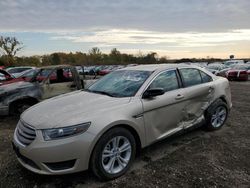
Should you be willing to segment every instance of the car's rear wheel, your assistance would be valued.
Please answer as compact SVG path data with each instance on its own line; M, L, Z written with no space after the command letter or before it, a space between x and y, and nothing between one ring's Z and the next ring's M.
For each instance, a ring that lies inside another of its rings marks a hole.
M225 123L228 116L228 108L226 104L222 100L218 100L210 106L207 111L206 116L206 126L208 130L216 130L221 128L224 124Z
M100 139L96 145L93 152L91 162L91 167L94 174L102 180L108 180L116 178L124 174L128 170L132 163L135 157L136 149L136 144L135 139L131 133L125 128L117 127L119 128L114 128L105 133Z

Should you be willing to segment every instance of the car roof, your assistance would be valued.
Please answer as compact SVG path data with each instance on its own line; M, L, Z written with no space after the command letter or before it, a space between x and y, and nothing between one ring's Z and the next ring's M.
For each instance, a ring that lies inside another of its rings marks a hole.
M224 64L218 63L212 63L207 65L208 66L214 66L212 65L219 66L226 66Z
M74 67L71 65L50 65L52 66L48 66L38 67L41 69L52 69L65 68Z
M17 69L26 68L30 68L31 69L35 67L29 66L17 66L15 67L8 67L4 69L6 70Z
M151 64L147 65L140 65L131 67L127 67L119 70L133 70L150 71L163 70L167 69L182 68L200 68L200 67L195 65L181 64Z

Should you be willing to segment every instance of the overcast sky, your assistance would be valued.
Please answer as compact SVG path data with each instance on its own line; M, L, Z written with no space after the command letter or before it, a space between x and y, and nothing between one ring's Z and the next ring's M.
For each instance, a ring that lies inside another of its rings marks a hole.
M250 57L250 0L136 0L56 0L0 0L0 35L9 36L15 36L24 43L25 47L23 51L18 55L28 55L43 54L62 51L64 52L77 51L87 52L91 48L97 46L104 52L108 52L115 47L122 52L133 53L153 51L171 58L194 57L218 57L227 58L231 53L240 58L246 57Z

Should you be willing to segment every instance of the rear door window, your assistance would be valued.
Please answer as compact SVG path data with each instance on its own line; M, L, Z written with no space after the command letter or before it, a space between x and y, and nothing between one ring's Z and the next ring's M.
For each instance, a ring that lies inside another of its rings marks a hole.
M200 84L202 83L202 80L199 70L191 68L182 68L184 69L179 69L179 71L181 75L183 81L184 87L188 87Z

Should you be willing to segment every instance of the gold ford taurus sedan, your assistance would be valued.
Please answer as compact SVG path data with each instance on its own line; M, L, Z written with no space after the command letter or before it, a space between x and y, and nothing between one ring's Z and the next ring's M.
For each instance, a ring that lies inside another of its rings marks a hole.
M232 104L229 84L227 79L218 77L199 67L187 65L161 64L163 65L145 65L125 68L109 74L96 82L85 90L74 92L49 99L30 108L22 114L14 134L13 145L18 161L26 168L36 173L43 174L66 174L90 169L101 179L112 179L123 175L129 168L139 150L159 140L198 124L204 124L208 130L216 130L222 127L226 120Z

